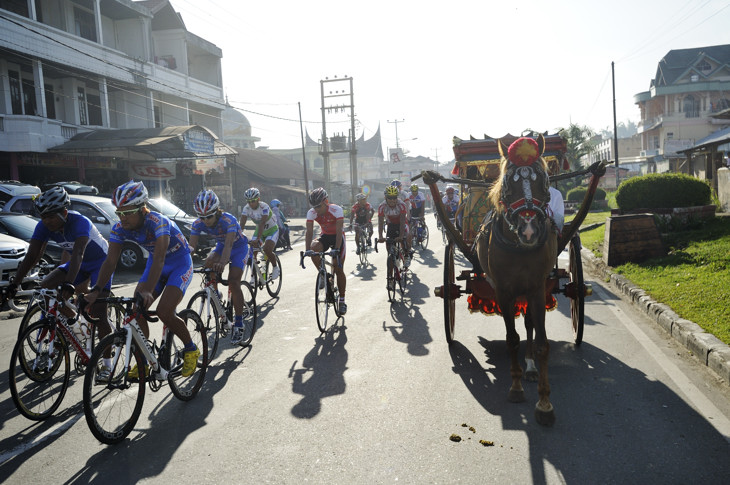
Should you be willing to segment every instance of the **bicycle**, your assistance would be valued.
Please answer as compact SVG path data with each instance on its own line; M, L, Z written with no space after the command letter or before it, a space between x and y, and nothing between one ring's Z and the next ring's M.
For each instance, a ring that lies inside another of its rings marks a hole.
M328 251L317 252L310 250L300 252L300 266L305 269L304 258L316 255L320 256L319 272L318 273L315 286L315 308L318 327L321 333L326 333L328 326L328 322L330 307L333 309L336 317L335 321L342 316L339 311L339 290L336 284L334 270L335 260L339 251L335 249L331 249ZM332 256L332 261L327 261L325 256Z
M62 402L69 384L70 374L70 350L75 350L74 367L77 375L83 375L90 361L93 352L98 344L98 325L89 323L75 317L66 317L61 311L67 304L59 296L63 290L59 289L34 289L34 296L37 300L37 307L43 311L44 315L40 320L31 324L21 332L11 354L9 373L9 381L12 399L19 412L28 419L39 421L44 420L52 415Z
M254 305L256 296L259 289L266 288L269 295L273 298L278 296L281 288L283 276L283 270L278 255L274 254L276 264L279 268L279 275L277 279L271 279L271 271L274 269L265 253L261 250L255 251L250 247L249 260L244 269L242 277L242 283L246 282L251 289L251 294L248 298L244 290L244 301L250 305ZM254 285L250 284L249 269L253 277Z
M93 435L102 443L113 444L121 442L133 429L141 413L147 382L151 391L157 392L166 380L174 396L184 402L194 398L202 387L208 364L208 349L204 326L195 310L185 309L177 314L184 322L201 354L194 373L186 378L182 376L184 357L184 345L167 327L163 326L161 343L151 342L145 337L138 323L138 319L141 315L149 322L156 322L155 313L142 308L142 297L138 293L133 297L120 297L100 298L96 300L121 305L124 309L124 319L120 328L100 341L93 353L86 371L83 384L83 403L86 420ZM105 370L103 359L105 354L110 355L111 365ZM138 371L138 377L130 377L129 372L136 364ZM87 319L94 320L84 313Z
M188 302L187 308L196 311L200 317L205 328L208 342L208 363L215 357L220 337L225 338L233 326L233 306L230 296L230 289L226 302L216 289L216 282L226 286L229 282L210 268L194 269L194 273L202 274L201 290L195 293ZM244 299L243 317L244 323L244 339L238 344L245 347L250 344L256 331L257 323L257 311L255 301L250 305ZM252 293L249 283L241 281L241 287Z
M388 248L387 271L388 275L386 288L388 293L388 302L395 302L396 284L402 296L404 295L407 286L410 279L410 270L405 264L405 250L403 246L403 242L391 237L386 237L386 247ZM375 249L377 253L378 240L376 240Z
M412 248L420 247L423 251L427 248L429 239L429 233L428 228L423 219L424 218L414 217L412 219L412 223L414 226L412 240Z
M356 235L355 239L356 245L356 251L359 257L361 265L366 265L369 263L368 258L368 247L367 243L368 239L367 235L368 231L368 226L365 224L352 223L352 228Z

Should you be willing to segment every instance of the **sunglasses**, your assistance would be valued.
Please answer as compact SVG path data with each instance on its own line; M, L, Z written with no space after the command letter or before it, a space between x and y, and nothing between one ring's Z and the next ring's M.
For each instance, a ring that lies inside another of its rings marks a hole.
M217 215L214 213L212 214L207 215L203 216L200 216L201 219L208 220L215 217Z
M315 209L317 209L323 206L324 204L324 202L321 203L315 206L311 206Z
M119 210L115 211L115 214L120 217L125 217L131 215L140 211L140 210L139 206L138 208L127 210Z
M386 200L396 200L399 198L396 196L388 196L387 195Z
M247 201L248 203L259 202L259 199L247 199Z

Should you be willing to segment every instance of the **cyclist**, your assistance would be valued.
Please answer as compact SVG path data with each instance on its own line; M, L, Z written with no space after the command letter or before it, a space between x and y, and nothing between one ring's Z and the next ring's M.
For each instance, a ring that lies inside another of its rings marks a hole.
M393 238L397 241L403 241L407 243L408 238L403 236L408 235L407 212L405 204L398 197L398 187L390 185L384 190L385 201L381 203L378 209L378 224L379 242L388 242L383 236L384 225L387 221L387 238ZM393 267L388 268L388 280L392 282L392 273ZM405 260L406 268L410 263L410 249ZM391 248L387 247L388 251Z
M316 252L322 252L333 248L338 251L337 259L334 265L334 271L336 275L339 292L339 304L340 314L344 315L348 311L345 302L346 278L343 268L346 252L344 229L344 211L339 205L329 203L328 195L324 188L319 187L309 194L309 202L312 207L307 213L306 219L305 250L312 250ZM313 241L313 224L315 220L320 225L321 233L318 239ZM317 254L312 259L315 269L319 269L320 258ZM324 280L319 283L324 285Z
M411 193L409 199L411 204L410 213L410 223L411 231L410 238L414 236L419 224L413 222L413 218L419 218L424 223L426 197L419 191L417 184L412 184L410 188Z
M355 237L357 241L363 226L367 227L367 245L371 247L371 239L373 231L372 222L372 218L374 214L374 210L368 201L366 194L358 193L356 196L356 203L352 206L350 214L350 225L352 225L354 219L357 226L355 226ZM359 247L355 251L359 256Z
M277 199L272 199L270 205L274 214L277 219L280 235L283 245L283 249L292 249L290 242L290 237L289 228L287 224L288 220L284 214L281 207L281 202Z
M455 191L454 187L450 186L447 186L446 191L446 195L443 197L442 202L446 207L448 214L449 219L454 218L457 210L459 206L459 198Z
M35 205L41 218L37 225L31 238L28 252L19 265L15 276L10 284L11 294L17 290L18 282L22 282L29 270L38 263L49 240L56 241L63 249L62 264L49 273L39 285L43 288L55 288L63 284L66 289L63 295L64 300L72 296L70 292L72 288L64 283L86 288L89 284L96 285L98 281L99 271L107 255L109 245L90 220L79 212L68 210L71 201L64 187L57 186L48 190L35 199ZM109 333L110 328L107 318L107 304L101 302L91 307L91 313L100 317L102 324L98 327L100 339ZM112 280L111 275L100 291L105 296L109 294ZM105 358L106 375L108 375L111 362ZM67 317L74 317L76 312L70 311L68 314L62 310ZM63 309L70 310L68 306Z
M228 282L235 315L233 332L231 336L231 342L237 345L243 338L243 314L244 298L240 284L245 264L248 260L249 248L248 241L234 215L221 210L219 198L212 190L203 190L196 197L194 204L194 209L198 217L192 225L190 240L191 255L195 251L201 233L211 234L215 239L216 245L207 258L204 264L204 268L211 268L218 273L222 274L226 266L229 265Z
M192 340L183 320L176 314L176 309L192 279L193 267L189 244L175 223L160 213L150 211L146 206L148 192L143 183L132 180L117 187L113 193L112 202L117 208L116 213L120 219L112 228L110 233L108 254L99 272L97 283L85 297L91 304L99 297L100 287L106 285L116 267L125 240L134 240L149 252L146 266L134 292L142 295L144 308L148 308L158 297L157 314L161 320L184 344L184 361L182 371L182 377L192 376L196 368L200 351ZM149 336L149 325L144 319L140 317L139 324L145 336ZM129 378L134 379L139 377L139 370L136 364L128 373ZM145 364L145 375L149 375L149 367Z
M263 250L272 266L271 280L273 280L279 277L280 273L280 269L276 262L274 251L276 243L279 233L279 229L276 217L267 203L260 201L260 193L259 189L253 187L246 190L244 195L248 203L243 209L240 219L240 227L243 229L248 218L251 218L256 226L253 236L250 240L251 248L261 248L263 239ZM254 277L252 271L251 284L254 285ZM254 253L258 251L255 249Z

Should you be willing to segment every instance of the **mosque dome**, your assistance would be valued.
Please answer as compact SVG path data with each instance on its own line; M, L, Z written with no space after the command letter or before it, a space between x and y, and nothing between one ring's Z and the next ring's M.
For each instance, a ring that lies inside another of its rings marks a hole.
M228 104L222 113L222 125L224 138L232 137L231 138L251 137L252 133L251 129L251 125L245 115Z

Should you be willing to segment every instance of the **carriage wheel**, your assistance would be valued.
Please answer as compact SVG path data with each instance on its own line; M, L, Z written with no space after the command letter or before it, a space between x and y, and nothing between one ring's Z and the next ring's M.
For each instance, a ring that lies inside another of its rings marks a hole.
M571 300L571 318L575 345L580 345L583 337L584 323L584 306L585 302L584 283L582 261L580 251L581 244L579 235L575 235L570 242L569 247L569 270L570 282L575 286L575 296Z
M455 319L455 301L450 294L450 289L455 283L454 252L454 248L453 243L449 242L446 246L445 250L444 265L443 298L444 308L444 317L446 340L450 345L454 339Z

